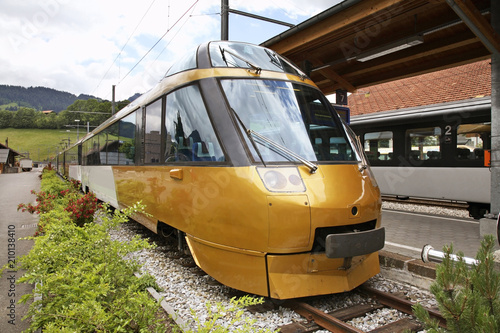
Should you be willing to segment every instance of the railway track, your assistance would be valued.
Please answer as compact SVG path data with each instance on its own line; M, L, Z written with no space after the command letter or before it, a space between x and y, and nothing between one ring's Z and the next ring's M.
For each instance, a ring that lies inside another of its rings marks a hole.
M347 323L347 321L364 316L376 310L386 307L392 308L407 314L413 316L412 307L413 303L403 298L363 285L357 289L376 301L376 304L360 304L344 309L336 310L330 313L326 313L304 302L296 301L290 301L285 304L306 319L304 322L297 322L279 327L281 333L295 333L312 332L323 329L333 332L351 332L358 333L363 331ZM423 329L422 325L414 318L406 317L377 328L369 332L376 333L417 332ZM438 311L428 309L432 319L438 319L442 327L445 327L445 321Z
M418 331L420 327L417 321L402 313L412 314L411 307L413 303L405 299L381 292L365 285L351 292L307 299L314 303L314 307L298 300L274 302L268 299L263 305L256 306L252 309L248 308L251 318L255 319L261 327L280 328L280 332L287 333L312 332L325 329L334 332L366 332L370 330L364 327L362 331L346 322L369 320L378 324L393 321L397 318L407 317L394 323L378 328L371 332L401 332L405 329L412 331ZM179 325L184 327L184 323L192 323L192 310L195 310L199 317L206 316L205 309L205 302L225 302L234 297L242 297L245 293L223 286L209 277L204 272L194 265L193 260L177 250L177 242L165 242L164 238L153 233L141 225L132 222L122 229L128 238L138 235L160 245L156 248L140 255L142 261L146 262L147 269L152 274L163 289L158 296L164 299ZM398 292L410 290L407 286L394 289L392 284L388 290L394 290ZM348 304L348 308L337 310L324 314L325 309L338 309ZM387 315L387 308L396 309L402 312L393 311L396 315ZM406 297L421 300L411 293ZM316 305L324 310L315 309ZM381 284L371 281L376 285Z
M405 204L413 204L425 206L436 206L445 208L460 209L466 209L470 206L464 202L455 202L443 200L428 199L418 198L399 198L395 196L382 196L382 200L388 202L393 202Z

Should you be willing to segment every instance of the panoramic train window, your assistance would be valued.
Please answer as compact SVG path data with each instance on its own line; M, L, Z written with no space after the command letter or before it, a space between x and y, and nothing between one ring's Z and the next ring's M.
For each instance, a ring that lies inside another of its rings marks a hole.
M108 136L105 129L98 134L98 138L99 146L100 147L98 152L99 156L100 164L103 165L107 164L106 154L107 144L107 140Z
M254 66L264 70L276 71L289 73L300 76L306 76L299 69L273 51L259 46L241 43L223 42L210 42L210 55L213 67L226 67L253 68Z
M191 69L195 69L197 66L196 56L197 54L197 49L196 49L187 53L170 67L165 76L170 76L180 72L185 71Z
M312 88L283 81L261 80L221 80L222 86L231 107L240 124L243 134L249 129L253 133L250 138L245 134L246 141L255 161L273 162L290 161L298 161L290 154L285 150L290 150L295 154L308 161L355 161L355 156L342 128L340 121L330 110L320 92ZM250 140L257 143L255 146ZM282 150L279 146L287 148Z
M456 154L455 158L459 160L484 160L484 149L488 149L489 145L489 140L491 132L491 123L478 123L476 124L462 124L457 127L457 141Z
M86 141L84 145L84 156L83 161L85 165L101 165L100 154L99 136L95 135Z
M125 117L119 121L119 135L118 158L118 164L125 165L131 165L135 164L135 141L136 119L137 113L141 110L138 110Z
M101 150L101 164L113 165L118 164L118 123L114 123L103 131L101 135L102 135L102 140L103 144Z
M69 175L69 166L72 165L78 165L78 146L74 146L69 150L65 152L65 175Z
M415 160L434 160L441 159L441 151L440 147L441 137L441 127L430 127L428 128L412 129L406 131L406 136L409 140L410 145L409 158Z
M90 145L90 140L87 140L82 143L82 165L88 165L88 153Z
M153 164L160 163L161 149L161 129L162 107L162 99L159 99L151 104L146 106L145 128L144 145L144 162L147 164Z
M366 133L364 136L364 149L366 155L370 161L383 160L393 160L393 131L384 131L382 132L378 132Z
M209 118L207 112L206 108L197 85L191 85L175 91L167 95L165 120L166 136L164 161L168 163L187 161L204 162L218 162L225 161L225 157Z

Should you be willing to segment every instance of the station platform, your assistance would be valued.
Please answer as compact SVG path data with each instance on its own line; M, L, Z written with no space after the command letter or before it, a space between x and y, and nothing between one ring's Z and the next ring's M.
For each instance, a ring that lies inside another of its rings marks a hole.
M408 282L418 287L428 288L435 278L435 263L424 263L421 259L422 248L426 245L431 245L436 251L442 251L443 246L452 244L455 254L461 251L465 257L475 258L483 239L480 235L480 222L471 218L460 218L390 210L384 209L382 213L382 225L386 230L385 246L379 253L381 268L381 275L393 279ZM495 251L500 250L497 242Z
M28 309L31 302L25 303L18 303L22 296L32 292L34 286L26 283L19 284L15 282L25 273L21 270L17 271L12 269L15 260L29 252L33 245L33 240L26 240L25 238L33 235L36 231L39 218L37 214L31 214L17 210L19 203L34 203L36 197L31 193L31 189L39 191L40 187L39 171L7 174L0 174L0 242L1 246L0 255L0 267L6 267L0 279L0 332L6 332L13 333L26 331L29 327L29 320L22 320L28 313Z

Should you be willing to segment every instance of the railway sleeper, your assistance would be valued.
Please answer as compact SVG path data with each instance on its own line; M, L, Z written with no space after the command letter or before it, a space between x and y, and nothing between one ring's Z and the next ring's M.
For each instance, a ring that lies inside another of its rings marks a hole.
M362 304L351 307L337 310L327 313L326 315L337 319L344 322L351 320L355 318L367 315L369 313L379 309L384 308L384 306L380 304ZM388 324L371 331L371 333L391 333L414 332L422 331L423 327L416 319L410 318L404 318ZM284 325L279 328L281 333L299 333L314 332L322 329L323 328L313 320L304 320L306 321L292 323L287 325ZM358 330L353 327L352 332L356 332Z
M332 317L336 319L344 322L367 314L376 310L385 307L379 304L360 304L348 308L340 309L327 313L326 316ZM322 329L322 326L317 324L312 318L307 318L309 319L301 322L297 322L282 326L279 328L281 333L295 333L314 332L318 330ZM295 308L296 304L293 302L288 302L288 307Z
M371 331L369 333L392 333L413 332L418 332L423 329L423 325L415 319L411 318L403 318L401 319Z

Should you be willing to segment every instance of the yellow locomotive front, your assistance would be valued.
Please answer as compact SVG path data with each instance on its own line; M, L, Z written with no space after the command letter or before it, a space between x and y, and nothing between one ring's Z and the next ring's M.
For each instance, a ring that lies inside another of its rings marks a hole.
M189 222L183 226L189 247L198 265L209 274L224 284L244 291L279 299L283 299L340 292L351 290L379 272L378 252L384 245L384 229L380 228L381 218L381 203L379 190L354 135L337 114L322 93L296 68L269 50L246 44L219 42L210 44L210 60L213 67L242 68L241 72L233 71L230 76L218 71L216 85L220 90L223 103L210 110L212 118L229 119L225 124L216 123L219 133L222 127L233 127L235 135L230 141L226 132L224 145L230 156L233 149L232 167L215 167L191 169L189 177L196 179L196 188L205 194L206 208L190 212ZM248 157L248 164L243 161L242 154ZM206 96L208 105L213 97Z
M136 219L155 232L178 235L179 244L185 239L196 262L205 272L227 286L247 292L279 299L284 299L340 292L351 290L379 272L378 252L384 245L384 230L381 226L381 202L379 190L356 138L315 85L296 67L272 51L255 45L227 42L211 42L200 46L195 52L175 64L158 86L126 107L72 148L78 155L79 166L70 166L69 175L82 181L83 187L117 207L128 207L141 200L147 207L147 215L136 215Z

